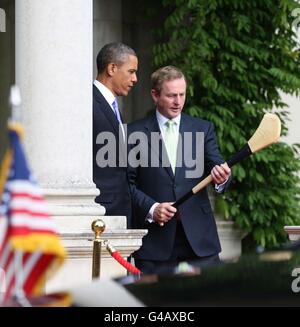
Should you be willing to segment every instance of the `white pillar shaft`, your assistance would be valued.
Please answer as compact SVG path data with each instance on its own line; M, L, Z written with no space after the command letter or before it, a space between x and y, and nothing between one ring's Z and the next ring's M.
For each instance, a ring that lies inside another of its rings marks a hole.
M94 202L94 197L99 193L92 182L92 71L93 19L92 0L15 0L16 20L16 81L20 88L22 97L23 121L25 129L25 145L31 166L47 196L51 213L54 217L64 243L70 253L62 273L54 280L47 281L46 289L51 291L55 287L62 290L84 281L90 281L92 260L91 255L92 243L88 241L87 233L91 233L91 222L105 213L105 209ZM127 255L139 248L144 231L126 231L126 217L113 217L105 216L108 232L108 237L117 248L125 251ZM115 276L120 269L119 264L113 261L113 265L103 263L103 275Z
M67 187L76 185L80 187L86 187L91 185L92 105L92 94L91 90L92 74L92 0L72 0L72 6L69 0L16 0L16 82L20 87L23 100L23 119L26 130L25 142L32 166L40 181L44 187Z
M75 193L75 202L82 193L85 201L98 193L92 182L92 41L93 36L92 29L92 0L16 0L16 83L20 86L22 98L22 113L25 130L25 144L31 166L39 182L50 196L56 195L62 200L62 194L72 198ZM101 208L101 214L105 213Z

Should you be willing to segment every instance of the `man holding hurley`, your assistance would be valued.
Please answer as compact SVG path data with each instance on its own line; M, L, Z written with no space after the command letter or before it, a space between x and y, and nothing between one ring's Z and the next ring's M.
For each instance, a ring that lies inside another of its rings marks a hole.
M147 155L157 155L161 163L165 152L169 161L169 166L160 165L159 167L129 167L129 178L134 210L133 228L148 228L148 233L143 239L143 245L134 255L136 265L144 274L170 272L180 261L186 261L199 267L218 263L221 249L215 222L206 189L198 193L179 207L178 211L171 205L189 191L210 172L217 192L222 192L226 187L230 178L231 171L220 154L216 142L213 124L208 121L182 114L186 96L186 80L183 73L177 68L172 66L166 66L155 71L151 77L152 88L151 94L156 106L156 113L148 118L133 123L128 126L128 134L135 132L142 132L146 134L150 145ZM203 133L204 159L204 175L191 178L187 178L189 168L183 160L182 165L178 165L180 156L192 150L192 158L197 157L195 146L197 133ZM160 133L162 140L159 148L151 149L151 133ZM188 146L184 139L187 131L193 136ZM141 150L140 155L146 154Z

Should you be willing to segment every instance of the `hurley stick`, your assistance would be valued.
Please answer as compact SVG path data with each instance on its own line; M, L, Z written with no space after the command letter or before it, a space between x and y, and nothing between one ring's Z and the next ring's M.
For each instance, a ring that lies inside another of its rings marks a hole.
M281 124L280 120L276 114L266 113L263 118L259 126L253 135L245 145L235 154L227 161L228 166L231 167L237 163L262 149L267 147L272 144L278 142L280 136L281 128ZM178 200L172 205L176 208L205 187L212 182L212 177L213 176L209 175L195 186L194 185L193 189Z

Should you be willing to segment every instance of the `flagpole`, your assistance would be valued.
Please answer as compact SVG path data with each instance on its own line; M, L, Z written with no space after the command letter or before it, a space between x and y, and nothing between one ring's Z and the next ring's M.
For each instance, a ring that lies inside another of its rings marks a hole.
M15 300L23 307L31 307L31 305L27 298L26 299L25 293L23 288L24 284L23 265L23 251L17 250L14 256L14 266L16 279L15 283L14 294ZM11 108L11 115L9 121L11 123L19 123L21 120L21 96L19 87L17 85L13 85L10 90L9 100L9 104Z
M13 85L10 90L9 100L9 104L11 108L11 111L10 122L15 123L17 123L21 121L21 96L19 87L17 85Z

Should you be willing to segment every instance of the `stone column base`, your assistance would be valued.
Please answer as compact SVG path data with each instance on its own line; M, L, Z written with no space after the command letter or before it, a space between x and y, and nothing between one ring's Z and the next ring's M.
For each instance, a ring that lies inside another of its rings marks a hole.
M220 254L220 259L223 261L234 261L238 259L241 255L242 251L242 245L241 241L246 235L246 234L234 226L234 221L225 221L216 219L216 220L220 243L221 243L222 251Z
M54 216L101 216L105 214L105 208L99 204L95 203L94 200L97 195L99 195L99 190L93 187L87 188L56 188L43 188L43 194L45 194L51 215Z

